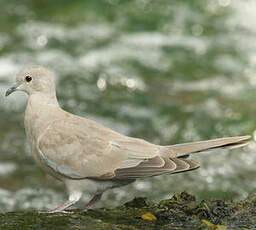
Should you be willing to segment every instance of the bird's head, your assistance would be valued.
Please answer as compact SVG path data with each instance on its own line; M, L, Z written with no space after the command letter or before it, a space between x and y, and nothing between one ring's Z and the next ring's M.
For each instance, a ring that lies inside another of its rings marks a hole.
M8 96L14 92L17 91L23 91L30 95L37 93L50 94L50 95L55 94L55 89L54 74L46 68L38 66L35 67L25 68L18 73L16 79L16 83L13 87L9 88L6 92L6 96Z

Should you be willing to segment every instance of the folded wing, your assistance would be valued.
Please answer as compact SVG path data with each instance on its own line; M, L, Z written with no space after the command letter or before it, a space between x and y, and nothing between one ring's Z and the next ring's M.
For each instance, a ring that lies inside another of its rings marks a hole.
M117 134L116 136L112 133L110 136L106 135L100 135L89 129L70 121L58 121L50 124L44 132L39 137L37 143L37 149L40 157L43 161L45 165L58 174L71 179L77 179L92 178L102 180L106 180L113 179L117 180L122 179L134 179L159 175L166 173L174 173L186 171L199 166L199 164L195 164L186 159L168 158L160 156L160 147L149 143L144 140L126 137Z

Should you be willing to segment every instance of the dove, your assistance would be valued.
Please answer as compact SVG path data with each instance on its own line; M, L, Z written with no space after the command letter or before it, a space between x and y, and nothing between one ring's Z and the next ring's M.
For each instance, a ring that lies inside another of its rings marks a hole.
M64 212L72 207L75 203L79 201L84 193L91 195L91 200L85 205L85 209L92 208L95 203L100 200L103 193L110 189L127 185L134 182L139 179L167 174L173 174L191 171L197 169L201 165L196 161L189 158L191 154L219 148L223 148L238 147L246 145L250 139L250 136L243 136L229 137L189 143L163 146L151 143L145 140L127 136L110 129L92 120L75 115L65 111L59 105L56 94L55 78L55 74L46 68L40 66L26 67L18 73L16 79L16 84L6 91L6 97L16 91L24 91L28 96L24 120L24 124L27 138L34 159L43 170L64 183L68 194L68 200L56 208L48 211L49 213Z

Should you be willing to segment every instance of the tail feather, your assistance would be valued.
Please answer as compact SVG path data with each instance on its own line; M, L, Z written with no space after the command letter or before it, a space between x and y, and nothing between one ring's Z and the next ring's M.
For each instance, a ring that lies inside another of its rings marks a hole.
M160 146L159 150L159 155L152 158L148 158L143 159L139 158L140 161L128 161L125 166L115 170L115 175L114 179L118 180L125 179L134 180L140 178L156 176L169 173L174 174L194 170L200 167L200 163L193 160L189 159L189 154L219 148L235 147L239 147L243 146L247 144L251 137L249 136L241 136L239 137L233 137L223 138L205 141L195 142L175 145L169 146Z
M173 155L177 157L180 157L188 155L192 153L195 153L214 149L221 148L235 148L244 146L248 144L250 139L251 139L251 136L238 136L236 137L232 137L222 138L204 141L195 142L180 144L168 146L164 147L166 152L164 153L165 155L167 151L169 152Z

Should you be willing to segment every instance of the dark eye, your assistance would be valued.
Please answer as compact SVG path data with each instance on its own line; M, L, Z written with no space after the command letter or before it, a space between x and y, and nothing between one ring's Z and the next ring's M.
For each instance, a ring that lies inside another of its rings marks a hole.
M32 79L32 77L28 76L25 77L26 82L30 82Z

